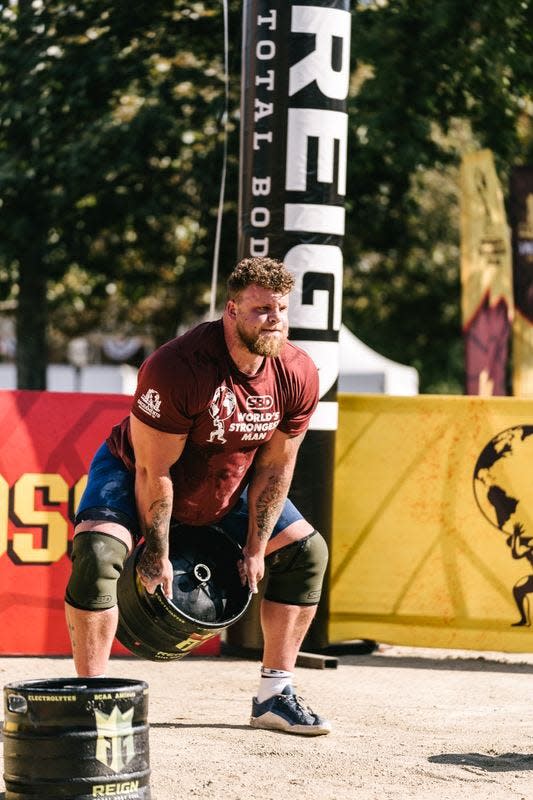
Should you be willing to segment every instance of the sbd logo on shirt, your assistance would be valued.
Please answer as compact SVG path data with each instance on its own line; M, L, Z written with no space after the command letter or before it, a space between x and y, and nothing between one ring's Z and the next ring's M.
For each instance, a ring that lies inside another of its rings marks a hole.
M160 413L161 401L159 393L153 389L149 389L138 399L137 404L141 410L153 418L158 418L162 415Z
M246 398L246 406L248 410L266 410L270 409L273 405L273 397L269 395L259 396L251 395Z

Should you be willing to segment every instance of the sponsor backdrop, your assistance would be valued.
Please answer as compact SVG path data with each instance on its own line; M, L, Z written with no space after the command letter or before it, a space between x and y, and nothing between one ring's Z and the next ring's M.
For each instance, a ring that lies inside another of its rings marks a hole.
M425 397L341 396L336 461L329 637L332 642L360 638L407 645L529 652L533 649L529 615L533 589L533 495L531 491L531 465L533 461L533 410L530 401L509 398Z
M336 393L339 364L338 339L341 320L342 279L342 242L345 228L346 158L348 119L345 106L348 90L351 17L347 0L307 0L276 2L269 0L252 0L244 3L240 175L239 256L270 256L284 260L296 277L296 287L291 299L290 317L291 339L309 353L320 370L320 402L299 456L291 497L303 513L329 540L331 531L334 444L338 413ZM327 593L308 641L316 646L324 645Z
M129 412L131 398L123 395L101 395L19 391L0 391L0 436L2 443L0 454L0 652L4 654L70 654L70 648L63 610L64 589L70 573L69 549L73 533L74 510L86 483L86 476L93 453L112 427ZM218 652L219 640L213 641L194 652ZM127 653L116 641L113 653Z
M533 166L515 167L511 172L510 189L511 215L513 238L513 267L515 302L516 312L513 327L513 392L516 396L533 397Z
M334 525L328 638L330 642L361 638L413 645L517 651L531 651L529 608L533 593L533 502L529 485L533 455L533 414L530 401L513 398L407 397L339 395L340 411L334 478ZM63 612L63 593L70 569L68 554L74 506L83 488L91 455L110 428L128 411L130 399L124 396L0 391L0 428L3 444L0 459L0 579L2 588L0 610L0 651L4 654L66 654L70 652ZM218 640L193 652L218 653ZM114 653L126 652L117 643Z
M465 346L466 394L487 396L507 394L507 372L509 341L513 311L511 244L503 197L490 149L464 155L461 167L461 265L463 333Z

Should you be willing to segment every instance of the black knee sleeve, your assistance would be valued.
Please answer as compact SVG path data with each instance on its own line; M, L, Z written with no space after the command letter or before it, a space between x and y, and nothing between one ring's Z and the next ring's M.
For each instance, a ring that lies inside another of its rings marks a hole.
M268 580L265 593L265 599L275 602L293 605L316 605L320 599L323 580L328 560L328 550L326 542L318 531L313 531L309 536L279 549L267 557L266 562L268 566Z
M78 534L74 537L72 555L72 573L66 589L65 601L76 608L93 611L112 608L117 602L117 582L127 555L128 549L125 543L111 535L100 532L87 531Z

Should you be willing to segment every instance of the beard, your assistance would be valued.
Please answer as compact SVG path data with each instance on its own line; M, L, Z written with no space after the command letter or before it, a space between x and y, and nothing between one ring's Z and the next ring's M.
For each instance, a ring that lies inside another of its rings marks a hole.
M278 357L287 339L287 331L285 330L274 333L263 332L258 334L253 335L249 333L238 323L236 329L241 342L252 354L268 357Z

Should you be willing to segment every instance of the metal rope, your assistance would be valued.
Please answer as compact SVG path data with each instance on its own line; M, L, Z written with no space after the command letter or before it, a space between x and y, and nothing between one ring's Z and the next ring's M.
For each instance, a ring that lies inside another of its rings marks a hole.
M210 299L209 320L215 319L216 293L218 279L218 274L221 232L225 189L227 160L228 136L229 94L229 80L228 57L229 46L228 33L228 5L227 0L222 0L223 10L224 38L224 71L225 101L224 110L222 118L223 132L223 159L215 236L212 267L212 273Z

